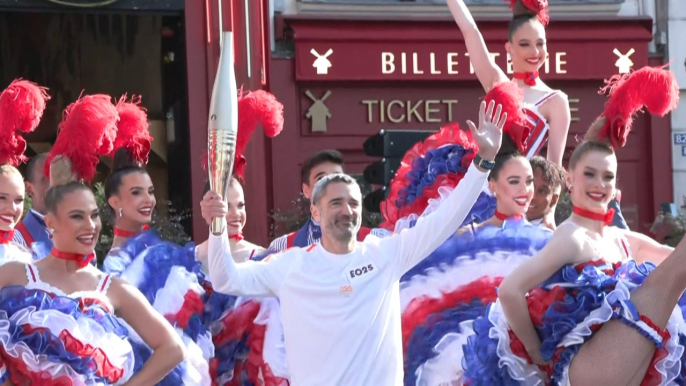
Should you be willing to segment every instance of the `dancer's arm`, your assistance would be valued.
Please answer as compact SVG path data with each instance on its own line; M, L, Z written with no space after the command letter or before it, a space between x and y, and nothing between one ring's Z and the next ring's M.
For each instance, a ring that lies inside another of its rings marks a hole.
M153 385L161 380L176 366L184 359L185 355L184 345L179 336L169 322L154 309L138 289L122 280L111 278L112 282L108 290L108 296L112 301L117 315L126 321L153 351L152 355L146 362L140 371L135 374L126 384L130 386L137 385Z
M463 0L448 0L448 5L455 21L463 35L471 63L477 76L485 91L488 92L496 83L509 80L503 71L499 68L491 57L481 34L477 27L475 22L466 5Z
M281 263L283 254L272 255L263 261L248 261L238 264L234 261L231 251L229 240L226 234L226 221L227 205L218 194L210 191L204 196L201 207L204 218L221 218L223 223L222 233L218 235L210 234L208 241L208 266L210 281L217 292L234 295L255 296L278 296L278 290L285 280L290 265ZM297 253L294 249L292 253Z
M547 113L549 125L549 139L547 149L547 159L557 165L562 166L563 155L566 147L568 134L571 121L571 115L567 96L560 92L558 92L544 103L542 110Z
M670 254L674 251L674 248L660 244L648 236L632 231L627 231L619 230L623 231L631 249L631 254L635 261L642 263L647 262L651 262L655 264L659 264L666 260Z
M522 342L534 363L542 363L540 348L541 343L533 325L526 300L526 294L549 278L563 266L571 263L582 253L583 243L579 237L575 235L576 228L568 224L563 224L555 232L546 246L530 259L523 263L503 280L498 290L498 296L510 328Z

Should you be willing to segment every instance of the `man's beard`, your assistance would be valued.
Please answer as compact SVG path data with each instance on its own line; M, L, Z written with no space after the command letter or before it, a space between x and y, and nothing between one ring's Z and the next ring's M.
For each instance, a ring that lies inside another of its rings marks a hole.
M331 229L333 230L333 237L337 240L343 242L350 242L356 235L359 228L359 218L355 216L350 216L342 215L336 217L330 224ZM345 225L341 222L347 222L351 225Z

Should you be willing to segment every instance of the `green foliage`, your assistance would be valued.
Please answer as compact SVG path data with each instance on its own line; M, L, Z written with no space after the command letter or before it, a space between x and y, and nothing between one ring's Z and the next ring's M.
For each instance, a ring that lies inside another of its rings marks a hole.
M572 215L572 205L569 194L565 189L560 196L555 212L555 220L556 224L560 224Z
M190 237L185 231L181 223L192 215L189 209L178 211L173 208L170 201L165 200L157 202L157 207L153 216L153 220L151 224L151 228L157 231L163 240L169 241L180 245L184 245L190 241ZM95 183L93 189L97 204L100 210L102 221L102 228L100 236L100 240L96 248L96 254L100 265L111 248L113 237L113 219L114 213L105 200L104 187L103 183ZM163 210L159 210L161 206Z

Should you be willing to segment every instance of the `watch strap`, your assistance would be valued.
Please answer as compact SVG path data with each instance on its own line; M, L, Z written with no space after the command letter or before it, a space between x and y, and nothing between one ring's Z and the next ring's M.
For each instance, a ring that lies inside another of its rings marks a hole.
M478 166L484 169L488 170L492 170L495 166L495 162L493 161L489 161L485 160L482 158L477 154L475 157L473 162Z

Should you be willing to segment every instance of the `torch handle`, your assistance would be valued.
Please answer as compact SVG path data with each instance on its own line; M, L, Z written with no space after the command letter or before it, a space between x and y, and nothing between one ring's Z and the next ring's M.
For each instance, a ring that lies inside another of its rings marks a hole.
M216 236L220 236L222 234L223 228L223 219L219 217L220 218L213 218L211 224L210 229L212 234Z

